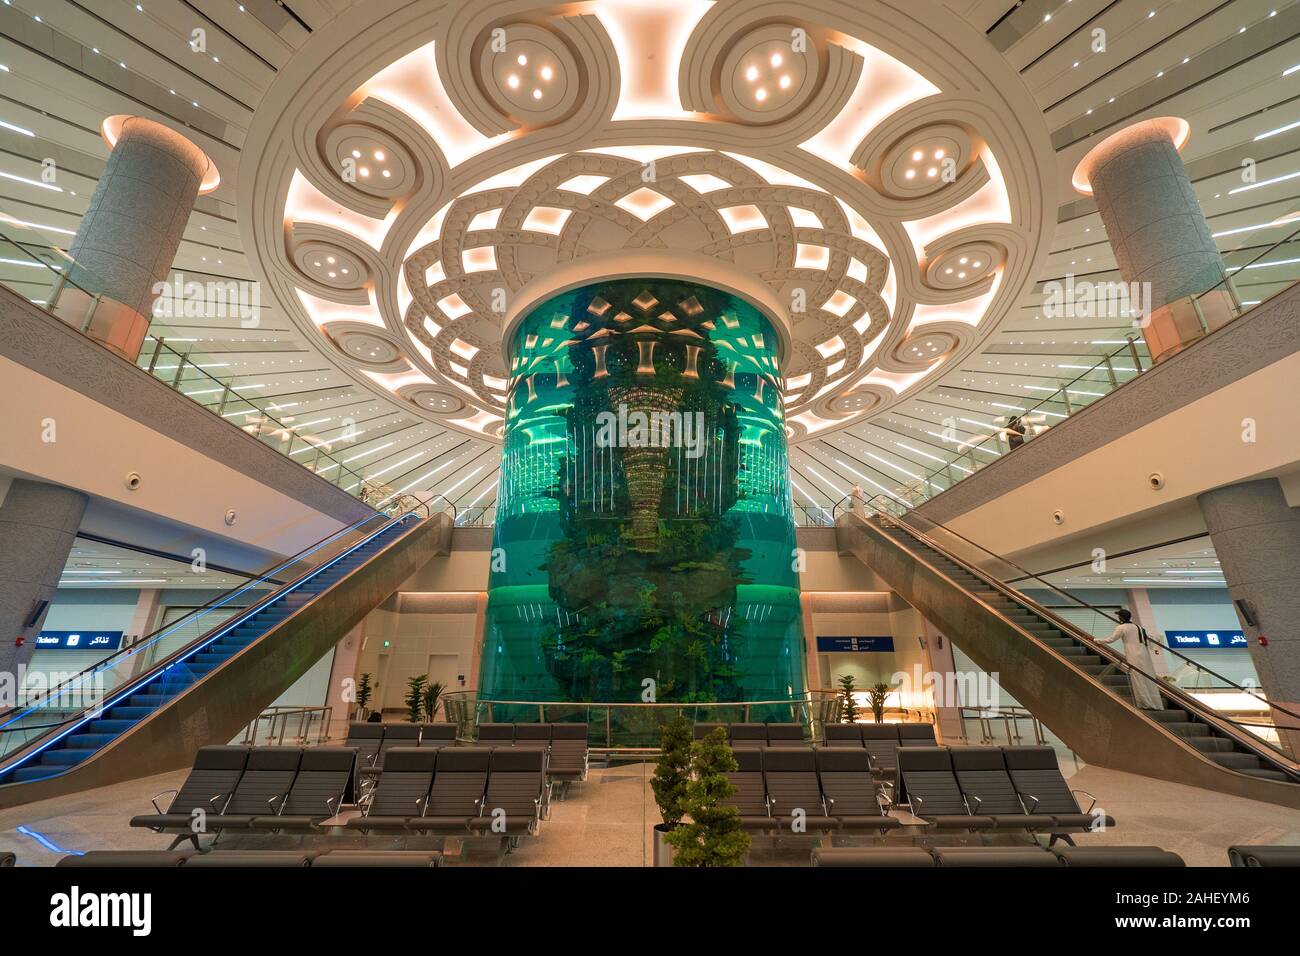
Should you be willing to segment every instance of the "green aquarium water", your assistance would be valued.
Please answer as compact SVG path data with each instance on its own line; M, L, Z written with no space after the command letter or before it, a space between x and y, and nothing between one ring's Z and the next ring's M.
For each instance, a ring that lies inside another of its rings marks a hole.
M804 654L783 407L779 385L779 340L770 322L747 301L715 289L674 279L611 280L560 294L526 315L507 344L511 390L506 420L479 695L497 701L717 703L797 699L804 693ZM494 720L537 720L538 708L497 707ZM750 719L791 720L789 707L750 713ZM720 719L742 719L737 708L718 708Z

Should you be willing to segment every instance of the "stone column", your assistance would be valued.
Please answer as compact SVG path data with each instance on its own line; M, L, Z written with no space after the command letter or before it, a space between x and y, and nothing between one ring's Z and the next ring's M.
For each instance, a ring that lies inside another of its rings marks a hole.
M190 140L161 124L138 117L112 116L103 123L103 133L112 150L69 252L74 261L54 311L63 319L83 327L87 334L132 362L137 358L151 321L156 284L167 279L197 195L215 189L219 180L211 160Z
M330 743L342 742L347 736L348 725L357 706L355 697L358 663L365 636L366 623L364 619L346 633L336 646L325 703L331 708L330 724L327 737Z
M45 609L37 613L40 601L52 602L81 522L88 499L85 494L61 486L14 478L0 501L0 675L17 675L18 668L29 663L36 648L36 639L45 617Z
M1140 290L1140 300L1130 296L1131 304L1143 306L1134 321L1142 320L1142 334L1156 363L1178 352L1204 334L1230 321L1234 314L1232 297L1226 287L1201 297L1225 277L1225 268L1179 153L1188 136L1188 123L1178 118L1166 117L1139 122L1105 139L1085 156L1074 173L1073 183L1080 192L1095 197L1123 282Z
M1200 494L1198 500L1233 602L1246 601L1255 624L1246 620L1239 605L1237 611L1262 688L1269 701L1300 714L1300 586L1300 509L1289 507L1279 481L1270 478L1236 484ZM1273 716L1281 734L1293 754L1300 754L1300 720L1274 709Z

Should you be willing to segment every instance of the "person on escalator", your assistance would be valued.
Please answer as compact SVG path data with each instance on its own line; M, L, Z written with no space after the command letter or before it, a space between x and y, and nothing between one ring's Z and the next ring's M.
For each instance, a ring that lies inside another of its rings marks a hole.
M1149 710L1163 709L1163 702L1156 684L1142 673L1154 674L1156 669L1147 645L1148 638L1139 626L1132 622L1132 614L1126 609L1120 609L1117 614L1121 622L1108 638L1102 639L1101 643L1110 644L1122 643L1124 656L1128 664L1137 669L1128 672L1134 700L1138 707Z

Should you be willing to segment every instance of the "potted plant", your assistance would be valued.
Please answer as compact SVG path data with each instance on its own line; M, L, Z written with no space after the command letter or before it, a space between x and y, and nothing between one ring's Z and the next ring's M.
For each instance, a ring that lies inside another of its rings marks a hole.
M871 687L867 694L867 699L876 723L883 723L884 709L888 695L895 689L885 682L879 682Z
M838 680L840 687L840 722L847 723L854 722L856 714L856 694L855 677L851 674L839 675Z
M651 782L651 786L662 817L662 822L654 826L654 866L672 866L672 846L666 840L667 835L679 826L684 815L687 789L690 780L693 737L692 725L682 713L661 728L661 750Z
M356 692L356 702L358 707L357 720L365 720L368 713L368 703L373 693L372 678L371 673L362 673L360 677Z
M404 701L407 708L407 720L413 723L420 723L424 704L423 694L428 674L408 678L408 691Z
M687 786L684 810L689 822L683 822L666 835L665 839L674 849L673 865L681 867L730 867L743 865L750 848L750 836L743 830L738 809L723 802L736 790L726 774L739 768L723 728L717 728L705 738L694 743L691 752L691 778Z
M424 718L426 722L433 722L441 703L441 698L445 690L445 685L440 682L434 681L425 686L422 691L422 698L424 710Z

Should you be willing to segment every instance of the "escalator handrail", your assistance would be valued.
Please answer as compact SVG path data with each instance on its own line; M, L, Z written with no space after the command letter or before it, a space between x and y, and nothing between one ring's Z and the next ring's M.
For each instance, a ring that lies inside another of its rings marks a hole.
M232 618L218 624L112 692L109 699L85 708L57 723L41 726L50 728L38 737L28 741L10 754L0 756L0 775L11 770L29 758L34 748L44 749L46 739L61 728L85 719L92 711L102 713L143 686L147 685L164 671L240 624L295 589L304 582L418 513L418 509L412 509L395 516L386 516L391 519L384 525L322 564L308 569L292 581L274 591ZM25 726L8 731L0 727L0 734L20 732L36 728ZM431 516L431 511L423 505L426 516ZM420 518L421 523L428 518Z
M1072 592L1052 583L1039 575L1026 569L1012 560L996 553L961 534L942 523L929 518L922 519L937 527L994 558L1020 571L1024 577L1033 579L1051 591L1119 625L1122 621L1102 608L1092 605ZM1272 703L1249 688L1240 685L1165 644L1160 644L1162 650L1167 651L1194 668L1219 680L1232 689L1252 697L1272 709L1276 710L1300 721L1300 714L1278 704ZM889 514L873 504L882 495L877 495L863 502L879 514ZM1143 672L1124 661L1126 665L1141 673ZM1168 683L1156 678L1162 686ZM1053 620L1062 620L1053 613ZM899 516L889 515L897 520L902 520ZM909 514L914 513L914 509L909 509ZM1089 635L1090 640L1097 641ZM924 532L916 531L924 536Z
M270 580L272 576L299 562L331 542L380 517L388 517L382 512L376 511L352 525L332 532L274 567L220 594L177 619L156 629L130 645L122 648L46 690L38 697L0 712L0 733L8 724L7 720L20 710L27 711L79 679L107 668L147 647L157 639L187 624L196 616L218 607L242 593ZM276 590L287 585L287 581L276 584Z
M909 533L915 534L920 541L1035 613L1053 622L1062 630L1096 651L1121 670L1135 672L1153 682L1162 693L1167 693L1178 701L1181 706L1193 712L1202 720L1229 735L1231 739L1253 752L1268 751L1259 755L1300 783L1300 765L1292 757L1259 736L1243 729L1179 688L1133 665L1108 647L1021 592L1002 583L949 551L919 530L908 527ZM991 609L996 614L1023 634L1033 637L1028 631ZM895 516L876 512L882 516L897 520ZM1082 675L1094 681L1091 675ZM858 515L866 523L865 517Z

